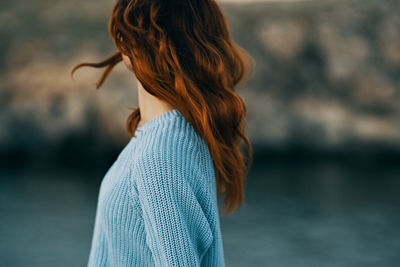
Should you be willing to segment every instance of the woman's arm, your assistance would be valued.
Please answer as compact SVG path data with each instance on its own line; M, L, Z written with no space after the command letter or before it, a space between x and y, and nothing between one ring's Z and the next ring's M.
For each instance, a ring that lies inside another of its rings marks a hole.
M146 232L146 241L152 253L156 266L200 266L201 259L212 243L213 235L206 217L200 204L201 200L196 195L196 186L201 178L198 159L192 147L181 147L161 142L158 146L147 147L147 151L142 153L137 160L133 178L136 184Z

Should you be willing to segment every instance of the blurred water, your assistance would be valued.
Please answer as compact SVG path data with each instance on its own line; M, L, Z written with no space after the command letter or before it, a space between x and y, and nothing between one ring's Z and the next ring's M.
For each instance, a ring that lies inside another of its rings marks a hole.
M222 221L228 266L398 266L400 258L400 231L398 227L400 223L400 170L389 168L377 169L373 166L355 166L347 167L327 162L302 166L288 163L280 166L271 166L255 169L248 185L246 206L233 216Z
M348 167L326 162L322 163L302 165L287 163L282 164L274 163L254 166L246 188L246 203L239 211L226 217L221 217L223 239L227 266L398 266L400 243L399 239L400 209L400 169L386 168L379 169L372 166L356 166ZM0 233L0 266L84 266L87 260L93 227L98 188L103 173L66 170L48 171L14 171L0 171L0 212L1 216Z

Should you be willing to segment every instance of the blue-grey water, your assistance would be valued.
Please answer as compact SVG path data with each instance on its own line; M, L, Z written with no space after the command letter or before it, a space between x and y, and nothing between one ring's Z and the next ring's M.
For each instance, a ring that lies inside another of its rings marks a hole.
M235 213L226 217L221 216L221 225L227 266L282 266L286 267L303 266L386 266L399 266L400 258L400 168L386 167L381 168L364 165L345 166L330 162L311 164L269 163L255 165L246 184L246 200L244 205ZM88 256L94 220L98 188L103 172L84 172L61 169L52 171L38 171L16 170L0 172L0 266L85 266Z

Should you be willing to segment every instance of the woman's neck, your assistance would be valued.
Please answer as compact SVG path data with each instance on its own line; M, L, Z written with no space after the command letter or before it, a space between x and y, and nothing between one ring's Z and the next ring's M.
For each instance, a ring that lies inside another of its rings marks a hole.
M140 122L142 125L160 115L173 109L175 107L173 107L168 103L162 100L161 100L150 94L144 89L139 80L138 81L138 97L140 112L141 119Z

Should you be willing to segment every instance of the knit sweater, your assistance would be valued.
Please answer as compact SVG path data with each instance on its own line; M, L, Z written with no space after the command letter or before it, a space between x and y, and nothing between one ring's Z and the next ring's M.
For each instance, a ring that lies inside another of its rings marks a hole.
M126 145L106 173L101 183L97 203L93 234L88 262L88 267L109 266L117 267L128 266L208 266L225 266L222 238L220 228L213 162L206 143L177 109L173 109L156 117L144 124L139 123L135 134Z

